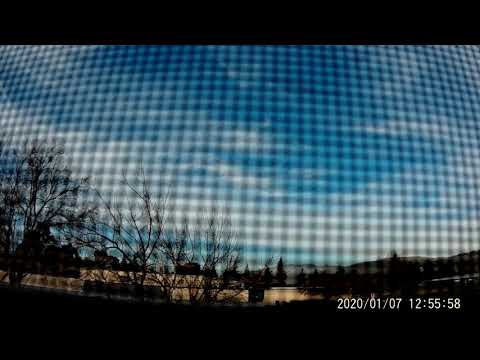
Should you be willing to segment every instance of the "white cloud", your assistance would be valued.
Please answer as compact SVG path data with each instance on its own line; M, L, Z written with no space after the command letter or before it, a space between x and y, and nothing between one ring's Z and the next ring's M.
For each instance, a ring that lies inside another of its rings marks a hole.
M430 138L438 138L451 139L451 131L456 131L449 128L440 121L433 122L423 121L390 120L384 122L372 124L372 123L355 127L353 129L360 131L365 131L369 133L396 136L420 136Z
M227 194L212 186L178 185L175 189L176 197L172 200L178 207L185 206L190 216L198 216L198 208L208 208L214 205L229 209L237 231L245 233L245 237L239 240L246 245L284 247L291 250L301 250L308 253L315 249L320 257L324 250L342 248L347 254L349 250L366 249L364 256L372 256L367 252L376 249L385 256L395 249L402 253L416 255L437 253L443 255L479 248L478 240L480 236L479 225L476 219L452 220L434 220L422 221L422 216L415 219L412 215L424 211L440 213L447 209L412 209L401 205L406 193L392 195L374 191L393 185L380 182L370 183L365 191L347 194L328 194L330 201L338 203L349 200L357 201L361 204L349 208L350 212L328 214L330 208L316 214L309 211L305 205L297 201L279 201L274 199L289 194L275 187L270 177L262 177L239 166L226 164L213 157L204 158L202 154L193 153L189 155L190 162L174 162L160 163L154 159L171 154L157 149L153 157L149 153L142 154L145 167L154 174L151 181L157 186L161 180L173 179L174 170L180 172L191 169L200 168L221 176L239 186L239 190L263 194L272 198L271 202L259 203L254 197L245 199L239 198L239 193ZM30 118L7 102L4 95L0 94L2 105L0 111L0 125L16 136L21 136L18 129L26 130L23 136L36 133L45 136L55 135L66 140L67 153L72 164L79 172L91 166L94 171L102 172L108 167L113 168L105 172L101 191L109 190L120 195L125 190L118 180L122 170L126 165L132 173L138 168L139 163L131 162L125 165L124 158L130 151L136 155L135 148L142 148L146 145L141 139L132 141L112 140L101 142L94 141L86 131L57 130L52 126L38 124L36 119ZM247 150L259 144L273 146L261 129L231 128L225 126L222 130L221 142L230 150ZM393 122L382 127L367 128L367 131L386 131L428 134L433 137L439 130L431 125ZM220 130L216 121L206 119L195 123L186 121L185 129L196 126L200 135L200 142L207 141ZM318 176L316 169L292 169L289 175L310 178ZM183 151L191 149L193 143L185 140L176 149ZM461 199L449 198L450 203L461 203ZM81 152L75 147L80 144L86 149ZM166 112L157 115L170 117L172 113ZM190 198L181 197L186 193L191 194ZM84 159L91 159L92 163L85 163ZM226 195L234 195L230 201ZM357 260L363 255L360 250ZM388 214L382 218L377 214ZM157 119L146 123L153 124ZM182 114L173 114L174 118ZM173 134L164 134L165 138ZM230 143L222 140L231 139ZM156 114L150 115L154 120ZM371 227L366 231L365 225Z

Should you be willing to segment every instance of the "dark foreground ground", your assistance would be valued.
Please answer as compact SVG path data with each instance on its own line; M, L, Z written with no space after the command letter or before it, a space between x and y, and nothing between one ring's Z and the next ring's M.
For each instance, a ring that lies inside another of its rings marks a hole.
M97 296L86 296L52 290L44 288L24 287L17 289L10 288L4 284L0 284L0 304L4 308L22 308L24 312L36 312L40 309L44 312L49 312L53 315L67 309L70 315L74 308L77 313L101 312L106 315L121 313L143 313L147 312L152 315L173 311L181 313L210 313L214 312L231 313L301 313L306 312L314 314L357 312L387 312L391 313L400 312L411 312L407 305L408 301L404 299L399 311L378 310L374 311L363 310L363 311L344 310L338 309L338 300L319 300L284 302L273 305L264 305L260 304L254 305L245 304L241 305L226 305L194 306L190 304L154 304L146 300L143 304L140 300L134 301L118 300ZM473 295L469 294L461 295L462 304L460 309L455 313L474 312L480 309L480 293ZM440 310L436 312L451 312Z
M98 296L85 296L45 289L39 289L31 287L23 287L16 290L0 284L0 304L3 308L16 309L22 309L22 313L41 313L53 315L66 314L74 316L76 314L100 314L104 316L147 315L153 317L173 313L181 315L208 314L216 313L231 314L269 314L308 311L315 311L319 312L334 311L337 303L333 301L326 302L312 301L273 305L210 305L196 306L189 304L154 304L147 300L143 303L139 300L133 301L110 299Z
M326 328L333 325L338 329L344 329L354 322L356 326L361 325L377 326L377 319L392 325L406 319L421 320L432 320L450 318L469 320L472 314L480 315L480 296L469 296L462 298L462 309L453 311L439 310L412 311L405 307L395 311L338 310L336 301L312 301L266 306L207 306L173 305L125 302L96 297L89 297L32 288L12 289L0 284L0 308L2 312L0 319L3 326L12 324L25 330L38 331L44 328L54 328L56 332L60 331L67 334L71 330L89 333L93 331L122 331L126 329L144 329L144 325L155 328L154 332L165 331L171 334L199 335L235 332L240 328L247 327L248 331L260 331L270 332L277 328L280 330L287 327L304 331L307 327Z
M339 311L336 302L307 302L261 307L195 307L188 305L157 305L122 302L35 289L21 289L13 290L0 285L0 345L5 346L20 342L20 349L44 350L48 353L57 352L60 345L67 347L69 355L81 351L87 351L87 356L92 356L93 347L100 348L107 358L112 358L113 352L121 354L134 350L135 358L139 358L140 350L157 354L169 349L175 354L192 352L193 356L221 348L229 349L227 353L217 351L221 358L240 351L258 355L256 348L263 348L266 353L264 357L271 357L271 350L294 349L298 350L317 349L324 347L331 348L337 351L354 350L379 343L379 338L398 339L405 337L422 339L434 330L438 335L456 333L468 328L470 323L476 323L479 313L480 297L463 298L462 311L410 311L404 308L397 311ZM349 342L341 347L332 346L339 339L345 342L346 337L358 340L358 345L354 346Z

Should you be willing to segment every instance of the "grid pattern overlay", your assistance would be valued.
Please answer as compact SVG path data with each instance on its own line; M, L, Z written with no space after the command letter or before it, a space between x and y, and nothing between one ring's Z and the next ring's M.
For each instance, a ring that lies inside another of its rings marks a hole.
M168 183L175 212L193 215L213 205L229 213L248 262L260 262L270 256L283 257L287 264L337 265L385 257L394 251L403 256L444 256L479 249L480 172L479 121L480 107L480 48L466 46L8 46L0 48L0 140L13 146L24 139L62 139L75 176L91 176L96 187L107 197L119 192L122 170L131 175L142 164L155 192L162 192Z

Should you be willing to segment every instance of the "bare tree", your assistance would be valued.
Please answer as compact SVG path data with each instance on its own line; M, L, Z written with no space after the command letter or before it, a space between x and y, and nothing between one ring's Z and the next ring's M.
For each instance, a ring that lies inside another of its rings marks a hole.
M146 282L158 273L159 257L159 246L164 232L166 203L168 196L161 196L157 199L154 199L142 167L138 172L137 178L140 182L140 186L136 186L133 182L128 181L124 173L122 182L127 192L122 195L129 200L126 206L117 200L111 201L105 199L97 189L96 192L101 203L100 210L90 221L88 231L75 238L76 244L87 248L104 251L110 254L122 258L123 271L111 271L111 280L135 285L140 295Z
M208 217L199 220L193 226L187 216L183 217L181 224L177 224L167 206L168 194L153 195L143 169L141 167L133 181L128 181L124 173L122 182L126 191L122 195L122 199L129 199L127 203L116 200L110 201L105 199L100 192L96 190L101 205L97 214L91 219L88 231L75 238L76 244L86 248L103 251L111 255L121 258L121 271L111 271L109 280L134 285L141 293L146 285L157 285L165 301L170 302L179 297L186 299L193 303L209 303L231 299L241 291L240 286L233 286L232 282L219 277L216 271L237 269L240 259L240 251L234 242L231 224L228 218L219 216L215 208ZM193 264L198 264L198 272L185 274L180 272L181 268ZM105 281L105 272L96 280ZM95 274L92 268L91 275Z
M239 283L236 284L227 278L218 276L218 271L236 271L241 261L241 254L240 249L235 242L230 219L226 216L219 216L218 211L215 207L209 214L199 217L193 226L188 218L184 216L180 226L174 226L172 231L167 232L160 243L162 258L169 268L174 269L175 273L168 276L163 276L159 278L160 285L165 288L167 292L175 289L186 292L187 300L194 304L232 301L242 292L243 288ZM179 268L193 264L198 265L198 272L179 274Z
M50 143L26 142L21 150L13 149L9 152L4 146L0 153L3 164L0 176L0 215L1 219L0 234L1 247L7 259L9 284L19 286L28 268L24 266L31 262L32 258L38 257L43 248L50 242L56 242L51 230L58 236L68 230L69 232L78 231L83 228L93 209L87 206L80 206L77 202L80 193L85 189L88 182L87 178L77 179L73 177L71 171L64 160L64 151L62 146L54 142Z

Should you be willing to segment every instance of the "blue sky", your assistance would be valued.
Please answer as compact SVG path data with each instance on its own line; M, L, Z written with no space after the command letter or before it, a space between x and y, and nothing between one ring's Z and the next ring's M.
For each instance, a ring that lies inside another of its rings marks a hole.
M76 175L91 175L103 192L118 192L121 170L132 172L142 161L156 191L161 191L165 183L172 183L172 202L178 212L197 213L199 208L215 204L230 213L238 234L238 241L245 246L247 258L253 261L271 255L284 256L289 263L343 264L385 256L393 250L405 255L444 255L479 248L479 180L480 49L475 47L432 46L52 46L21 46L0 48L0 122L3 138L14 143L25 137L55 137L64 139Z

